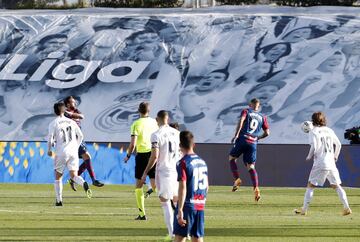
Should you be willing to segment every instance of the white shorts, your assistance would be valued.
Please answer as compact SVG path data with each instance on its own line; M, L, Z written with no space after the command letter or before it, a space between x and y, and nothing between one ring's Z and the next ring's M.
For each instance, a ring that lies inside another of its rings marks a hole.
M162 197L166 199L173 199L174 196L178 196L178 188L177 173L173 172L164 171L160 171L156 170L155 182L156 184L156 189L159 197Z
M310 173L309 180L310 183L315 186L323 186L326 180L328 180L331 185L340 185L341 183L341 181L338 170L337 169L327 170L316 168L315 169L313 168Z
M66 167L69 171L78 171L79 167L79 159L77 154L71 155L62 154L60 155L56 155L54 161L54 169L59 173L63 174Z

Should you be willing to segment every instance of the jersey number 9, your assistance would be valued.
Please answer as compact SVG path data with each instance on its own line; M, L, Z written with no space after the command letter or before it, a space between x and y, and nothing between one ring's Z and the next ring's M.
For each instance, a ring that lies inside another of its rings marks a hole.
M250 134L255 132L257 130L259 123L260 122L256 119L251 119L249 127L250 129L249 134L250 132Z

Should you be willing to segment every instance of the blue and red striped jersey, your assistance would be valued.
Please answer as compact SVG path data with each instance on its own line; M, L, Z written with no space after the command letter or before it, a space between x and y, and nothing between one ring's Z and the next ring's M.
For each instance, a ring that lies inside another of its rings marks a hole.
M67 108L64 114L64 116L73 120L77 123L80 128L81 128L81 120L74 117L73 115L74 113L79 114L81 114L81 112L77 109L72 110L68 109Z
M239 138L244 139L248 142L252 143L256 143L258 139L258 137L262 134L262 130L264 130L269 129L269 125L266 116L250 108L249 108L242 110L241 117L245 118L242 129L241 129Z
M206 199L208 187L208 171L207 166L204 160L202 160L199 156L195 154L185 155L177 164L178 181L186 181L186 186L187 190L186 195L184 207L194 210L204 210Z

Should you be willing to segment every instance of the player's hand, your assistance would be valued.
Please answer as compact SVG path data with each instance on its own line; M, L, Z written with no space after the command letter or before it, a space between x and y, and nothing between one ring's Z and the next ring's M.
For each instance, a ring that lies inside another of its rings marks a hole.
M52 157L53 153L51 150L47 152L48 156L51 157Z
M126 164L130 158L131 157L125 156L123 160Z
M235 143L235 142L238 137L236 136L232 138L231 141L232 144Z
M178 210L180 211L178 211L177 220L178 222L181 227L185 227L186 225L186 220L183 219L183 211Z
M145 173L141 178L142 185L143 184L147 183L146 182L146 178L147 176Z
M306 157L306 161L311 161L311 158L313 157Z

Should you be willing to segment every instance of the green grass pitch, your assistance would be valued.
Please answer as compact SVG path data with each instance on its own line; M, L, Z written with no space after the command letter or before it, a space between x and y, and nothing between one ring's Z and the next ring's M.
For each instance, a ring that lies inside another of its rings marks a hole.
M135 206L134 191L132 186L122 186L108 185L102 188L93 188L93 199L86 199L83 191L72 192L67 183L64 188L64 207L54 207L54 194L53 185L8 184L0 184L0 241L21 241L25 240L38 241L160 241L167 235L162 212L157 196L146 199L146 205L148 221L133 221L137 214ZM205 241L356 241L360 241L360 189L346 189L353 214L345 217L341 215L342 207L334 190L328 188L315 190L314 197L308 216L295 216L292 211L302 204L304 189L286 188L262 188L262 201L258 204L254 204L252 189L248 187L243 187L236 193L230 193L231 187L223 187L211 186L209 192L206 210L206 218Z

